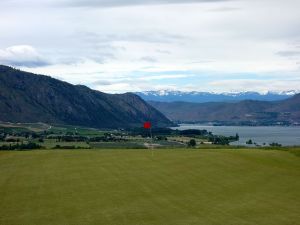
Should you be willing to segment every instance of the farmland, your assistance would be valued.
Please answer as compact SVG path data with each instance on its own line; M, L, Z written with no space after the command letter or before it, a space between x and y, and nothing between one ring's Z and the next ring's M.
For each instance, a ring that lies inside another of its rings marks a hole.
M134 149L144 149L152 147L159 148L184 148L189 147L189 141L194 138L196 144L212 143L222 145L228 145L231 141L235 141L237 137L228 137L218 136L204 130L185 130L181 131L168 128L153 128L152 130L140 128L130 129L110 129L102 130L90 128L66 125L50 125L42 123L16 123L0 123L0 150L40 149L104 149L111 148Z
M132 150L105 149L60 150L6 151L0 151L0 224L18 225L47 224L136 224L143 225L158 224L171 225L191 224L216 225L220 224L241 225L263 224L274 225L293 225L300 224L299 210L300 206L300 165L299 148L292 148L285 151L248 149L223 149L163 149L151 151L146 149Z

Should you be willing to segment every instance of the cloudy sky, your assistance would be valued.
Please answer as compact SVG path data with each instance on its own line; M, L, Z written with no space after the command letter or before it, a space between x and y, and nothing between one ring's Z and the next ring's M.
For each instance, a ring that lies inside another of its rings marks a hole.
M76 84L83 84L97 90L114 93L119 92L170 89L170 90L227 92L232 91L257 91L261 92L272 91L300 90L300 0L294 0L42 0L0 0L0 64L10 65L24 70L47 75Z

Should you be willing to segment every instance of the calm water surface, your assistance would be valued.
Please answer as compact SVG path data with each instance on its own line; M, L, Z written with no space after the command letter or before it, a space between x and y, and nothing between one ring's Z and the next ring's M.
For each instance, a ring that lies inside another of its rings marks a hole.
M241 139L237 142L230 143L236 145L245 145L246 141L250 139L260 145L264 143L268 144L274 142L287 146L300 145L300 127L290 127L268 126L261 126L257 127L245 126L215 126L201 125L181 124L180 127L172 128L180 130L189 129L197 129L210 131L214 134L219 135L229 136L233 136L237 133Z

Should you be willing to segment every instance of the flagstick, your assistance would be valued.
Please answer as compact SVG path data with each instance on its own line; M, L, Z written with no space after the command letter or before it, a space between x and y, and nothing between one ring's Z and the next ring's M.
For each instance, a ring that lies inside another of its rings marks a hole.
M152 127L150 127L150 132L151 142L151 146L152 158L153 156L153 142L152 131Z

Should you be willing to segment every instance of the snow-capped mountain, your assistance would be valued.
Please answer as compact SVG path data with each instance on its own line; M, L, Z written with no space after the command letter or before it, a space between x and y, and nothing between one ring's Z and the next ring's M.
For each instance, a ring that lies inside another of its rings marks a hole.
M195 91L189 92L176 91L162 90L157 91L153 91L137 92L135 93L147 101L173 102L177 101L192 102L200 103L209 102L235 102L243 100L250 100L271 101L284 100L300 92L298 91L272 92L263 93L253 92L227 92L223 93L205 92L199 92Z

